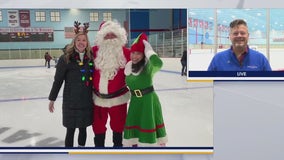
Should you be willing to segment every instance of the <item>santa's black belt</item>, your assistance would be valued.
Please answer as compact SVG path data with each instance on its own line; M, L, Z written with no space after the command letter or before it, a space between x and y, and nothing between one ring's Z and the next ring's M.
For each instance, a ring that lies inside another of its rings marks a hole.
M142 97L142 96L151 92L155 90L154 89L153 86L148 87L143 89L140 89L130 90L132 96L133 95L137 97Z
M124 87L120 89L115 92L108 94L103 94L94 89L93 90L95 94L99 97L104 99L108 99L116 97L122 94L122 93L126 93L128 90L128 89L125 85Z

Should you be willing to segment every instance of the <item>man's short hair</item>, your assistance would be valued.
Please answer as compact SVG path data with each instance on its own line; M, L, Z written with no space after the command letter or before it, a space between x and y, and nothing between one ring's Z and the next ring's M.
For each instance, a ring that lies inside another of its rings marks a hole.
M233 21L230 23L230 28L233 28L239 25L243 25L247 26L246 20L245 22L243 19L237 19Z

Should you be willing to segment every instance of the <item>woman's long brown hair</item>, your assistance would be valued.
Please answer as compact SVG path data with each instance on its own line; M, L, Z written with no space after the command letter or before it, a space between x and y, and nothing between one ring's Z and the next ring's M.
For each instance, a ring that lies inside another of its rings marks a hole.
M88 35L82 32L83 33L79 32L81 33L76 34L72 41L67 47L65 53L65 59L66 63L69 63L70 57L76 49L75 44L76 39L77 41L78 36L83 35L85 35L87 39L87 46L85 50L85 52L88 58L92 60L93 58L92 52L92 48L91 48L89 40Z

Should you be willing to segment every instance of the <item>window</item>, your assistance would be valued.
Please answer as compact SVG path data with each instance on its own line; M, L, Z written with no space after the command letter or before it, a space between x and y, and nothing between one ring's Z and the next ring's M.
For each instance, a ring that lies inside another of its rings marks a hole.
M2 12L0 9L0 22L3 21Z
M108 12L104 13L103 14L103 21L105 21L112 20L112 13Z
M91 22L98 21L99 16L98 12L91 12L90 15L90 20Z
M52 12L50 12L50 14L51 20L50 18L51 22L59 22L60 20L60 12L56 11Z
M35 17L36 15L35 19L36 17L35 21L39 22L43 22L46 21L46 15L44 11L39 11L35 12Z

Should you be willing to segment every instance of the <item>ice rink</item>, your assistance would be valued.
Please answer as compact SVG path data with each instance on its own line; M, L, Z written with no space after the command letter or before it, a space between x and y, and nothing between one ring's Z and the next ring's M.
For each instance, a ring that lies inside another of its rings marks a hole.
M0 147L59 147L64 146L64 139L66 131L62 124L62 114L61 110L62 100L62 94L63 86L55 105L55 113L48 112L48 96L52 85L55 72L54 61L51 62L52 67L49 69L44 66L44 60L0 60L0 111ZM186 76L180 76L181 65L178 58L169 58L163 59L164 65L162 69L156 76L154 80L154 86L161 101L165 123L169 141L167 147L213 147L213 82L186 82ZM86 147L94 147L93 139L94 135L91 127L88 127L87 140ZM112 147L111 129L108 129L106 141L106 146ZM77 142L75 138L73 146L77 146Z

